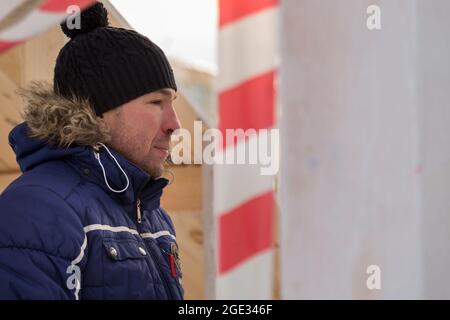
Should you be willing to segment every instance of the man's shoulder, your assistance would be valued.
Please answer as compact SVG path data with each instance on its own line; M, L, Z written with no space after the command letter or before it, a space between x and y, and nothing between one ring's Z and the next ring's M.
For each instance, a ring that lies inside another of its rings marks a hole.
M18 234L30 232L34 232L47 235L61 231L68 233L82 233L83 229L82 218L83 213L81 209L72 205L67 199L80 182L80 177L71 168L60 161L54 161L41 165L23 174L11 183L0 195L0 233L4 232L5 234L15 233L14 237Z
M63 199L59 193L43 184L20 183L10 188L0 195L0 247L22 248L32 250L43 251L61 257L69 257L76 253L80 245L84 239L83 224L79 213Z

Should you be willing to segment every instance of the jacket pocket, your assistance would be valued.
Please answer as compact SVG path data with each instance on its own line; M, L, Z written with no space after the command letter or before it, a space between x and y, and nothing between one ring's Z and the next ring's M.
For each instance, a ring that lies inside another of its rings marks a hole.
M166 260L169 267L170 275L171 273L172 278L182 278L181 265L181 260L179 255L179 251L177 243L174 241L165 241L159 243L159 246L164 255Z
M101 265L103 271L103 275L96 275L102 277L103 285L103 289L102 293L104 299L149 299L168 298L157 292L155 288L160 286L160 282L155 264L149 257L151 257L150 253L145 245L139 241L132 239L105 238L102 240L103 262Z
M123 239L103 238L103 247L108 257L113 260L117 261L121 261L129 259L144 259L148 254L144 244L140 244L138 241L129 239Z

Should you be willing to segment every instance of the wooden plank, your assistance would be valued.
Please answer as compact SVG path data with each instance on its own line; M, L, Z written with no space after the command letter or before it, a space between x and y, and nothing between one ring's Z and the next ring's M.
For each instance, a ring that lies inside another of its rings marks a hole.
M2 71L18 86L21 82L21 60L22 56L23 44L15 47L0 55L0 70Z
M28 85L30 81L48 81L49 83L53 83L53 74L56 58L60 50L64 45L66 37L61 30L59 25L58 25L45 32L29 40L23 44L22 69L21 85L25 86Z
M191 166L170 166L166 169L173 174L167 172L164 176L173 182L165 188L161 201L161 206L168 210L183 210L200 211L202 208L202 171L201 166L189 165Z
M22 173L19 172L14 172L16 173L0 174L0 193L14 180Z
M6 122L10 123L12 125L19 122L21 117L20 116L21 105L22 105L20 97L15 93L18 88L18 84L13 81L3 70L0 70L0 115L4 117Z
M213 210L213 166L204 164L202 167L203 179L203 221L204 238L203 255L205 256L204 265L204 275L205 299L212 300L216 298L216 272L217 268L216 261L216 241L215 220L215 216Z
M9 171L18 170L18 166L16 162L16 157L8 142L8 134L12 128L11 124L6 122L3 117L0 117L0 151L1 149L0 156L0 173L2 172Z
M5 73L0 70L0 144L0 172L11 171L18 171L18 166L15 160L15 155L8 143L8 135L15 124L19 123L20 119L19 111L21 102L19 97L14 93L17 89L17 84L12 81Z
M102 1L101 1L108 12L108 19L110 26L117 27L119 27L127 29L133 29L126 20L116 8L109 2L111 1L104 0Z
M200 211L175 211L169 213L174 223L177 233L177 240L180 250L180 257L182 264L183 279L182 280L183 286L185 290L185 299L205 299L203 275L204 271L203 243L202 212Z

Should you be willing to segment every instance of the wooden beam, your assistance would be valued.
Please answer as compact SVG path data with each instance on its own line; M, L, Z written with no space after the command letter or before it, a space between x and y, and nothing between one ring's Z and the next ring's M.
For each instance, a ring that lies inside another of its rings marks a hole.
M161 205L168 210L178 210L201 211L202 207L202 168L198 165L190 165L186 166L170 166L166 169L171 171L164 176L173 182L165 188L161 201Z
M19 170L16 161L16 156L13 151L9 145L8 140L8 135L11 130L12 126L8 123L7 123L3 117L0 117L0 161L1 171L10 171Z
M53 72L57 55L65 43L66 39L65 36L61 30L59 25L53 27L49 30L29 40L23 44L23 51L21 71L22 71L21 81L21 85L24 86L28 85L30 81L48 81L49 83L53 83Z
M133 29L130 25L126 20L110 1L104 0L102 1L101 1L108 12L108 19L111 26L124 28L127 29Z
M204 273L204 260L203 251L204 244L203 237L203 232L202 211L174 211L169 213L175 226L177 233L177 240L180 250L180 257L182 265L183 278L182 281L185 292L185 299L205 299L204 285L204 281L203 277Z
M216 298L216 272L217 268L216 263L216 242L215 219L213 208L213 166L204 164L202 167L203 199L203 224L204 236L203 255L205 256L204 263L204 276L205 298L209 300L212 300Z
M21 70L22 68L21 63L23 47L23 44L20 44L1 54L0 57L0 70L11 80L16 84L16 86L20 85L21 81Z
M0 174L0 193L14 180L22 173L18 172L13 172L11 173L4 173Z
M0 114L4 117L6 121L12 124L20 121L21 100L19 96L15 93L18 88L18 84L11 79L7 73L0 69Z
M17 89L17 84L10 79L5 73L0 70L0 144L0 171L17 171L18 167L15 159L15 155L8 143L8 135L15 124L19 123L20 119L20 115L19 111L20 107L20 99L15 92Z

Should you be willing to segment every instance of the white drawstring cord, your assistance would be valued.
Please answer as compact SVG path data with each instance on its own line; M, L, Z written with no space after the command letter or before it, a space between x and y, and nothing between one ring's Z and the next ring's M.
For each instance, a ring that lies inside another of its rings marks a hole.
M102 169L104 179L108 188L113 192L117 193L121 193L125 191L129 186L129 181L128 177L116 159L109 150L103 143L99 143L99 145L103 146L107 151L109 154L113 159L125 177L127 182L125 187L121 190L116 190L111 187L108 182L105 171L104 167L100 159L100 153L94 150L94 154Z

